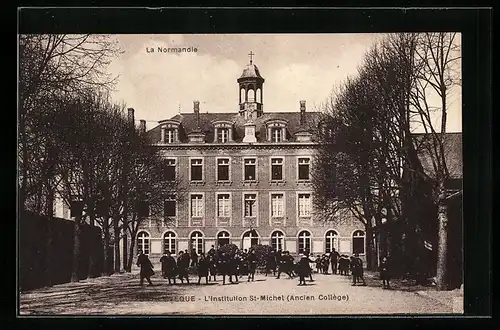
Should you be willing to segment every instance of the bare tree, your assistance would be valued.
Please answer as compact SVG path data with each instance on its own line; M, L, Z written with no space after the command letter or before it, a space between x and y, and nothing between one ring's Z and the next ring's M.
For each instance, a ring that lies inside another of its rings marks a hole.
M18 104L19 110L18 124L19 136L19 201L21 209L30 208L26 203L27 199L33 196L38 186L36 175L41 173L37 167L39 155L44 145L38 142L44 139L42 127L40 121L44 116L49 115L54 108L44 106L56 98L65 98L65 95L79 93L88 89L97 87L107 89L113 86L114 78L110 77L105 71L112 58L120 52L116 43L106 36L100 35L19 35L19 100Z
M447 289L447 262L448 240L448 219L446 207L446 202L451 196L445 185L450 176L450 170L447 161L447 148L446 128L450 93L459 85L460 77L459 73L460 67L460 50L459 41L456 33L426 33L419 36L416 51L416 61L419 69L415 77L415 85L412 90L411 97L412 111L419 115L421 126L425 132L425 137L418 141L419 147L423 148L430 161L430 171L423 171L419 174L432 183L432 199L438 211L438 239L437 285L439 290ZM437 96L438 104L434 105L432 99ZM436 118L441 119L435 124Z
M59 149L54 139L51 119L55 111L71 97L91 89L99 88L106 89L112 88L114 79L106 73L106 67L119 52L117 45L109 37L100 35L19 35L19 76L18 129L19 135L18 144L19 186L18 201L20 210L31 210L38 214L44 214L49 217L53 216L52 208L55 190L59 179L53 161L59 158ZM47 224L47 251L50 251L52 235ZM47 274L50 274L50 263L48 259L45 266Z

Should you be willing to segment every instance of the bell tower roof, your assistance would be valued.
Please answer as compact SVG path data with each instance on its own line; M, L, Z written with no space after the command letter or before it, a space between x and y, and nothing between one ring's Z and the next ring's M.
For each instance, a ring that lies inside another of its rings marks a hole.
M257 80L264 81L264 78L262 77L258 68L253 62L253 56L254 54L255 53L251 52L247 55L249 55L250 59L249 63L246 65L238 81L243 80L245 80L249 78L251 79L253 78Z
M247 64L242 73L240 77L240 79L243 78L263 78L260 73L258 68L255 64L251 63L250 63L248 64Z

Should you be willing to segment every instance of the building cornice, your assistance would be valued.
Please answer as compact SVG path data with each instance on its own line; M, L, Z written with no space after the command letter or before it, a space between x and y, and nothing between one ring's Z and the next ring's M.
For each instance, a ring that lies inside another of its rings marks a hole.
M289 142L281 143L263 142L258 143L167 143L160 143L152 144L151 146L158 149L175 150L198 149L203 149L207 150L214 149L250 149L248 148L257 149L290 149L317 148L320 144L313 142Z

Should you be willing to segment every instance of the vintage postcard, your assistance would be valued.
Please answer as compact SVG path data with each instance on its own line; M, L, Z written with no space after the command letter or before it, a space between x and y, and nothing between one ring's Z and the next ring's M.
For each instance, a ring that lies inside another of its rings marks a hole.
M19 34L19 284L19 315L334 315L463 314L463 287L461 64L461 33L300 34L126 34L99 35Z

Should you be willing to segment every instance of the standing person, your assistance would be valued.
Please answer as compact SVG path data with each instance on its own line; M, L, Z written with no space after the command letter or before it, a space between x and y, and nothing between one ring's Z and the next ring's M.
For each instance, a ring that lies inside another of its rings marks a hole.
M150 279L150 277L155 274L154 273L153 269L154 267L151 262L147 255L144 254L142 250L140 250L139 253L137 261L137 266L140 267L140 284L142 287L144 279L148 280L149 286L153 286L153 284Z
M205 257L204 253L201 253L197 267L198 275L198 284L200 284L201 278L205 276L206 282L207 285L208 283L209 269L209 258Z
M325 253L322 257L321 263L323 274L328 274L329 262L329 258Z
M330 254L330 261L332 269L332 274L337 274L337 264L340 257L340 254L333 248Z
M166 271L166 261L167 255L165 252L162 257L161 257L159 261L161 265L162 276L165 280L167 278Z
M312 269L310 268L308 255L301 255L301 257L298 263L299 286L302 285L306 285L305 278L307 276L311 274Z
M354 285L356 284L358 279L357 274L356 262L354 256L351 256L349 259L349 267L351 271L353 281L352 285Z
M267 255L266 260L265 276L267 277L267 273L268 274L271 269L273 273L273 276L276 276L276 255L274 251L275 250L271 250L269 254Z
M353 284L351 285L355 286L359 281L362 281L362 285L366 287L366 283L363 274L363 262L361 258L359 258L359 254L358 256L357 252L351 260L351 263L353 279Z
M188 285L189 283L189 276L188 272L189 262L189 256L186 252L180 251L179 254L177 261L177 273L182 284L183 282L184 284L184 279L186 279Z
M193 248L191 252L191 257L190 255L191 261L191 267L196 268L198 265L198 255L195 249Z
M231 266L233 258L229 255L225 253L221 253L220 259L219 257L218 260L218 267L220 270L223 277L223 285L225 285L225 281L227 275L229 278L230 283L233 283L232 278L232 274L231 276L232 271Z
M382 281L384 290L385 288L389 289L390 288L389 279L390 281L389 266L388 258L385 256L383 256L380 262L380 278Z
M251 250L249 255L247 256L248 278L247 282L251 281L250 280L254 281L254 276L256 271L257 265L257 257L255 253L255 250Z
M317 255L316 259L315 260L316 268L316 272L319 273L321 272L321 259L320 255Z
M209 259L209 270L210 278L209 278L211 281L212 275L215 282L216 281L217 269L217 259L215 253L208 257Z
M162 267L163 269L163 264L165 264L165 275L168 280L169 284L172 284L171 280L173 280L173 284L176 284L175 275L176 277L176 262L174 258L171 255L170 251L167 251L166 256L163 263L162 262Z
M211 244L211 247L209 251L207 252L207 256L210 257L214 256L216 255L216 251L213 244L212 246Z
M290 278L293 278L291 271L291 267L293 266L293 256L291 260L290 257L291 257L288 252L289 251L283 251L283 253L278 264L278 271L277 278L279 279L282 272L288 274Z

